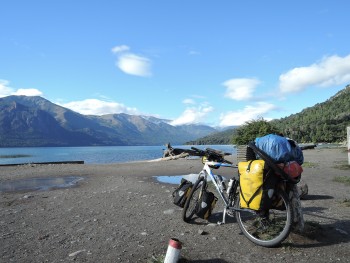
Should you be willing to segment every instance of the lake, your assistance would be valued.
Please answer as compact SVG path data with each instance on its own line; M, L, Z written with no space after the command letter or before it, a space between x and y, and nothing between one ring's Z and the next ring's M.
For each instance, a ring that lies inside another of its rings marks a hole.
M89 164L97 164L118 163L136 161L150 160L160 158L162 157L165 146L94 146L92 147L32 147L0 148L0 164L14 164L29 163L52 162L77 161L83 161ZM208 147L233 154L237 152L233 145L202 145L200 146L194 146L200 149L204 149ZM192 147L188 145L185 146L181 145L179 146L171 146L174 148L190 149Z

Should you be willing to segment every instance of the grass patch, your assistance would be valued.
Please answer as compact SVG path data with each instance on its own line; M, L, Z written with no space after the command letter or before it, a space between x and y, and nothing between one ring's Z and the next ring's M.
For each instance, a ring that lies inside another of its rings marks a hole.
M338 161L340 162L335 162L335 164L334 168L336 168L342 170L350 170L350 166L347 161Z
M317 229L321 229L321 224L319 222L311 221L307 221L305 222L305 226L306 228Z
M349 185L350 187L350 176L338 176L334 177L333 181L345 184L345 185Z
M302 166L304 168L314 168L318 166L318 164L310 162L304 162Z
M305 221L304 229L304 233L309 236L311 236L317 233L317 232L322 230L321 224L319 222L311 221Z
M340 204L346 207L350 207L350 199L348 198L343 199L345 200L340 201Z
M281 244L281 249L284 250L285 253L293 253L293 252L298 250L299 249L295 247L295 243L291 237L289 237L282 243Z
M161 255L162 256L158 256L152 255L151 259L148 260L147 263L163 263L165 259L165 256Z

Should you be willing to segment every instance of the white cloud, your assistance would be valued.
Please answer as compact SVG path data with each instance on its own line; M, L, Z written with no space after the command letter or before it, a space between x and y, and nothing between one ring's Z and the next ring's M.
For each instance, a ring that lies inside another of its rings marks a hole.
M350 55L345 57L341 57L334 55L336 56L325 57L319 62L311 65L307 67L303 67L295 68L279 76L279 88L282 93L296 92L301 91L305 89L310 86L315 86L326 87L334 85L340 85L348 83L350 80Z
M196 103L193 99L187 98L189 99L184 99L182 102L185 104L196 104Z
M172 121L170 124L175 126L179 125L192 124L199 123L203 121L207 115L209 113L213 111L213 107L209 106L206 106L206 107L188 108L182 113L180 117Z
M264 102L260 102L255 105L256 106L247 105L243 110L233 111L226 113L221 115L220 120L220 126L224 127L228 126L241 125L250 120L256 119L273 110L277 108L272 104Z
M112 48L112 52L116 54L119 53L127 51L130 49L128 46L124 45L119 45L121 46L116 46Z
M1 80L0 78L0 97L3 97L11 95L12 91L13 92L12 88L9 87L8 84L9 86L9 81L5 80Z
M15 92L12 93L12 95L17 95L34 96L42 96L43 94L42 92L37 89L32 88L30 89L19 89Z
M96 99L85 99L87 100L79 101L75 101L67 103L61 104L60 105L82 114L87 115L96 115L113 114L120 113L135 114L139 114L139 113L136 108L131 108L127 107L122 104L114 102L108 102Z
M118 57L117 65L121 71L122 70L125 73L133 75L145 77L147 76L151 76L151 61L147 58L128 53L129 54L124 54Z
M119 45L121 46L116 46L112 48L112 53L116 54L118 56L117 60L116 65L120 70L127 74L144 77L147 77L152 75L152 69L151 71L152 62L151 60L145 57L137 55L133 53L129 52L130 48L129 46L123 45Z
M16 95L35 96L42 96L43 94L40 90L32 88L24 89L22 88L15 91L14 90L14 89L9 86L9 84L10 82L6 80L0 80L0 97L3 97L12 95Z
M254 93L256 87L260 82L260 81L256 79L243 78L239 78L237 79L231 79L227 81L224 82L223 85L226 86L226 90L225 97L227 97L231 99L239 101L243 100L247 100L253 97L253 91Z

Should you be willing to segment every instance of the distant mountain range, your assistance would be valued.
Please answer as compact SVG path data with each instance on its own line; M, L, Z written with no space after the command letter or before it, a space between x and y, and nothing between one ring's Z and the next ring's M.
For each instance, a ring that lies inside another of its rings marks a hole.
M123 114L111 114L99 116L91 115L83 115L55 104L41 97L35 96L30 97L26 96L9 96L0 98L0 147L41 146L103 146L112 145L116 146L129 145L162 145L168 142L172 144L181 144L207 135L218 131L210 126L202 125L189 125L173 126L169 124L170 120L159 119L154 117Z
M112 114L99 116L91 115L83 115L53 103L41 97L13 96L0 98L0 147L41 146L91 146L163 145L169 142L174 145L187 143L194 144L230 144L235 127L221 131L207 125L190 125L172 126L168 120L147 116L143 116L123 114ZM299 113L280 119L271 121L275 126L287 136L292 138L299 142L341 142L346 140L346 127L350 125L350 84L326 101L305 109Z

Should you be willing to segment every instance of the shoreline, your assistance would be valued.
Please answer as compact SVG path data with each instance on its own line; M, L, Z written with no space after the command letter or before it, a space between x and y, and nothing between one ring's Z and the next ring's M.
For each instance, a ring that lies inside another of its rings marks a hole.
M9 262L62 262L147 262L154 257L158 258L166 254L169 238L177 238L184 244L181 253L184 262L282 262L348 262L350 247L350 207L346 205L350 195L350 187L332 180L337 176L349 176L349 170L340 170L336 166L347 161L347 152L341 149L317 149L304 151L305 165L302 179L308 184L309 194L302 202L305 220L309 225L307 232L303 234L294 233L278 248L268 249L256 246L250 242L241 234L234 218L229 218L225 225L219 226L215 224L221 218L222 204L218 203L209 222L198 220L191 224L184 223L181 219L181 209L172 203L172 193L176 185L158 182L153 176L166 176L198 173L202 167L201 161L184 159L150 162L146 161L108 164L58 164L0 167L0 182L16 179L70 176L80 176L85 178L77 187L44 191L0 193L0 261ZM214 171L226 177L237 176L237 168L221 168Z
M34 155L27 152L21 153L16 152L12 154L0 154L0 162L0 166L10 166L31 164L35 164L48 163L46 164L55 163L85 162L84 164L94 165L105 164L117 164L121 163L142 162L151 161L159 159L162 159L162 150L158 148L159 153L153 158L146 158L125 160L121 160L115 161L106 156L105 161L101 161L101 157L94 161L93 160L90 155L82 155L86 158L77 157L75 152L74 157L68 159L64 158L60 159L56 156L52 156L50 159L41 161L39 158L35 158L34 161L26 161L18 162L14 161L24 157L29 157ZM317 144L319 145L313 149L320 149L318 150L326 149L341 148L346 147L346 145L340 144ZM238 154L236 152L232 152L230 148L236 149L234 145L216 145L213 147L220 150L229 151L234 155ZM13 159L13 162L9 163L6 161L1 162L1 160L8 160ZM17 157L9 158L8 156L15 156L17 155L21 157ZM309 144L300 144L300 146L311 145ZM61 147L47 147L50 148L63 148ZM82 148L80 147L70 147L73 148ZM102 152L104 158L105 152ZM212 146L211 144L206 146ZM139 147L138 145L133 147ZM34 147L28 147L31 148L36 148ZM151 155L154 156L153 152ZM18 149L17 147L13 149ZM7 157L1 157L2 156L6 156ZM1 153L1 147L0 150Z

